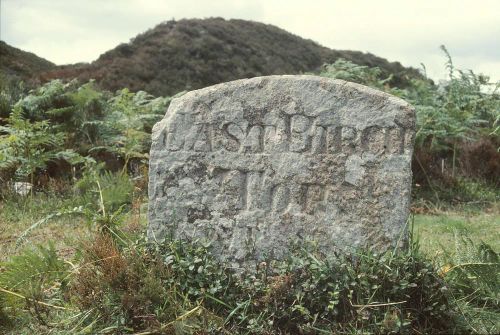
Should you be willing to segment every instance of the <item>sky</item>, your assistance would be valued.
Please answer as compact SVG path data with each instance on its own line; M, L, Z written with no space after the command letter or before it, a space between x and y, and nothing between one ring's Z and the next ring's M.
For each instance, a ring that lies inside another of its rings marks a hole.
M356 50L372 53L392 61L399 61L404 65L419 68L424 64L430 77L437 80L445 78L445 58L439 46L444 44L452 55L455 67L489 75L494 80L500 80L500 0L293 0L0 0L0 39L18 48L32 52L57 64L63 64L94 61L101 54L121 43L127 42L136 35L160 23L171 19L220 17L246 19L275 25L299 36L311 39L329 48Z

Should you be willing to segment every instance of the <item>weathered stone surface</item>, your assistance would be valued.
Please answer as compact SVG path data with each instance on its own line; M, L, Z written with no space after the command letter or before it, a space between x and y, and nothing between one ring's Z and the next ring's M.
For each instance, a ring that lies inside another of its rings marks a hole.
M311 76L271 76L230 82L191 92L173 100L163 120L154 126L150 162L149 196L150 200L148 236L159 240L170 234L177 238L200 239L212 242L215 251L222 259L246 266L251 259L258 261L282 256L292 240L311 239L317 241L325 252L359 246L387 247L395 242L401 234L408 215L411 183L411 159L415 130L415 111L405 102L395 97L357 84Z

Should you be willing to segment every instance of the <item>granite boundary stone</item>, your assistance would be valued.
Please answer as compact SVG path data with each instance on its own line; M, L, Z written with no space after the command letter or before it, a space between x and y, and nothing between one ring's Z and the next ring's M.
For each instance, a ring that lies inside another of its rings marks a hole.
M404 234L409 211L411 184L411 162L415 133L415 111L409 104L394 96L354 83L313 76L299 76L271 76L233 81L190 92L172 101L163 119L154 126L150 156L149 191L149 220L148 235L150 239L161 240L168 236L178 239L196 240L210 243L216 256L236 267L251 267L257 262L284 257L292 241L314 240L324 253L361 247L370 247L382 250L394 245Z

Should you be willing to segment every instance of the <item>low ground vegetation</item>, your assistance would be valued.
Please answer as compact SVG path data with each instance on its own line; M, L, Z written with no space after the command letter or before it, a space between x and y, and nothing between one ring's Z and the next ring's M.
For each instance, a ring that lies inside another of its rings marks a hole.
M211 258L210 245L189 244L170 241L160 244L145 240L149 135L153 124L162 117L170 98L156 98L144 92L133 93L125 89L114 93L99 90L93 82L85 83L54 81L28 93L19 86L2 86L0 101L0 332L11 334L234 334L423 333L496 333L500 331L499 243L500 239L498 162L500 101L496 85L490 84L486 77L456 70L448 57L449 81L439 87L425 79L415 79L405 90L392 87L380 71L341 60L324 67L322 75L359 82L404 97L416 106L418 121L414 173L413 218L409 224L413 236L408 246L380 254L368 249L324 257L312 243L292 247L289 257L282 261L256 264L255 274L241 274ZM12 190L16 182L29 182L33 187L25 197Z
M41 237L35 233L51 228L46 224L29 233L13 232L17 239L11 242L10 257L3 262L0 278L3 331L13 333L82 334L86 333L145 334L287 334L355 333L361 331L373 333L430 333L497 332L499 323L498 308L498 255L492 246L479 242L481 222L495 219L486 215L472 218L480 222L467 229L462 222L446 225L428 215L417 215L412 226L414 233L428 243L420 245L418 237L404 250L391 250L381 254L366 250L326 257L315 248L314 243L292 246L290 256L283 261L256 264L256 274L239 274L212 258L209 245L189 244L170 241L160 244L144 241L145 220L142 195L130 193L126 203L110 200L118 193L110 192L102 196L97 187L85 198L93 207L93 213L82 211L75 226L73 217L61 217L58 223L60 230L78 232L81 241L70 240L45 243L35 249L29 245ZM41 209L39 203L61 197L38 194L25 207L25 212L17 212L17 219L30 218ZM17 203L12 199L3 203L2 219L11 224ZM439 255L431 255L438 250L431 242L443 246ZM465 220L458 216L454 222ZM277 271L269 272L271 266Z
M32 247L40 238L37 232L52 231L50 225L42 225L30 233L14 232L15 236L26 236L11 242L10 256L2 262L0 274L2 330L10 334L95 334L241 334L404 333L497 333L500 326L498 274L498 240L491 236L491 245L481 241L484 229L499 236L498 225L493 214L471 215L415 215L410 231L414 237L407 248L378 253L368 250L358 250L350 254L322 255L312 242L305 245L292 245L289 257L282 261L255 264L256 273L241 274L212 258L209 245L179 243L167 240L162 244L147 242L144 237L146 219L141 205L143 198L130 195L125 209L120 205L106 213L98 209L103 203L110 204L117 202L101 200L99 193L94 193L95 213L82 213L77 225L70 216L62 217L57 224L69 237L73 231L79 234L79 241L72 239L44 243L37 247ZM38 203L49 198L38 194L18 217L31 216ZM3 205L11 214L14 203L9 201Z

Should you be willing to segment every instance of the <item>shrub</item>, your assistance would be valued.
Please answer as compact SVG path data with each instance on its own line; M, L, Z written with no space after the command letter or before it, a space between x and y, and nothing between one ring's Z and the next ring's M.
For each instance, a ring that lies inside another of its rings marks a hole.
M453 321L453 309L446 293L446 284L437 276L432 264L413 252L375 254L369 251L348 255L339 254L329 259L322 256L315 251L306 249L299 250L285 261L278 264L279 272L275 275L264 280L262 284L248 283L247 292L255 291L248 308L253 315L244 322L233 319L239 327L255 330L265 330L271 333L313 333L320 332L347 333L354 329L377 333L395 332L399 333L424 332L440 332L449 331ZM233 305L238 306L246 301L234 301Z
M196 307L195 303L185 298L182 291L177 291L172 282L175 274L159 258L143 249L130 248L120 249L109 235L102 235L97 237L91 245L84 250L83 260L79 270L72 284L72 296L77 305L84 311L91 310L93 317L89 320L95 320L91 330L95 332L101 329L113 329L118 333L150 329L172 333L175 328L181 329L187 326L186 321L179 317ZM193 333L195 329L201 329L197 322L187 322Z
M73 298L83 311L92 309L95 331L112 325L117 332L140 331L183 333L244 334L349 333L354 330L373 333L447 333L460 327L445 283L431 263L418 254L415 248L405 252L390 251L380 254L369 251L326 258L311 246L295 249L286 260L272 262L273 271L264 263L259 266L256 272L236 273L212 257L208 246L174 241L146 248L142 246L121 248L110 237L100 236L84 251L84 260L72 285Z
M92 156L98 160L105 161L109 167L118 165L124 173L132 172L138 174L141 167L147 164L151 128L162 117L171 98L156 98L144 92L131 93L126 88L114 94L97 89L91 81L80 86L76 80L66 84L59 80L54 80L34 90L14 103L10 91L2 92L5 96L2 103L9 105L1 108L10 109L8 118L0 121L0 178L5 183L16 177L20 179L28 179L33 184L42 173L62 177L70 175L75 178L84 162Z
M63 149L64 134L56 131L54 127L47 121L40 121L32 122L24 117L21 107L17 104L7 120L7 126L0 126L0 170L8 171L12 171L17 180L21 180L30 181L33 185L35 172L46 167L49 161L57 159L59 157L63 157L67 154Z

